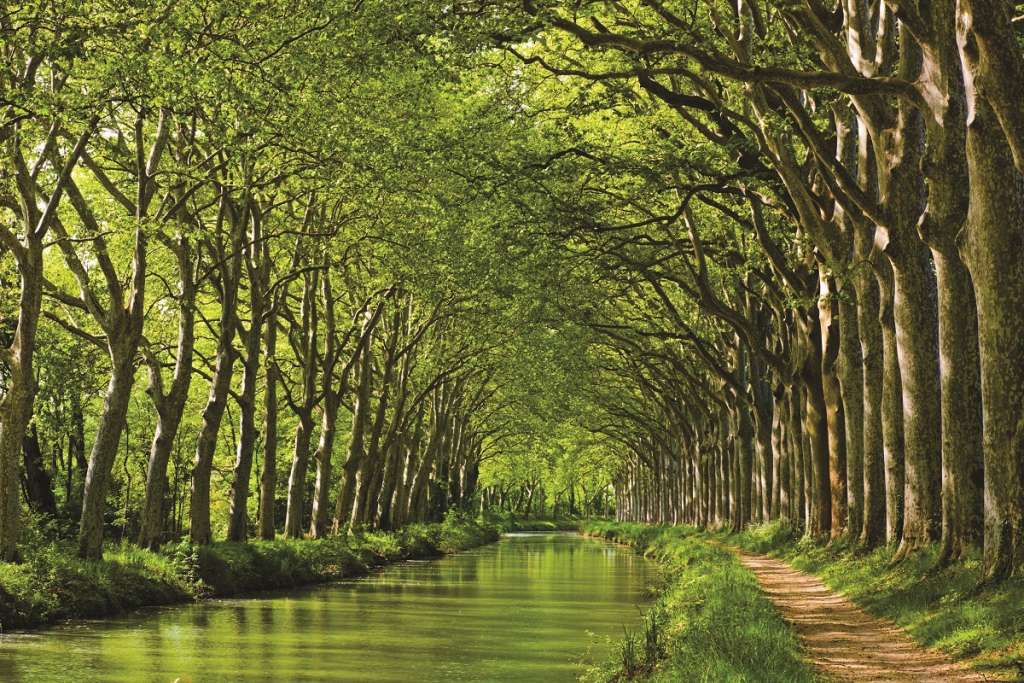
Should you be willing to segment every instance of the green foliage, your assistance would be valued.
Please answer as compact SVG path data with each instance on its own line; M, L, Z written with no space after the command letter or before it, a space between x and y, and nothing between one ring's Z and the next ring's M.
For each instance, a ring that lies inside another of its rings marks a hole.
M588 672L587 681L649 680L654 681L765 681L817 681L816 675L802 656L796 638L758 587L755 577L742 567L732 553L708 542L695 529L610 522L596 522L585 525L583 532L628 545L662 564L669 580L655 606L648 612L638 632L626 634L615 659Z
M490 510L485 512L484 517L488 523L498 528L503 532L533 532L556 531L578 531L582 523L578 520L565 518L522 518L511 512L498 510Z

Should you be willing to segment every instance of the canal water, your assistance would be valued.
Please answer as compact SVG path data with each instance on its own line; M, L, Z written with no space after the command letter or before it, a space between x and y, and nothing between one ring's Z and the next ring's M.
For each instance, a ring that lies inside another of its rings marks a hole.
M144 610L118 618L69 624L39 632L7 634L0 638L0 681L195 681L351 681L355 682L574 681L583 664L604 660L625 627L636 627L656 568L649 562L613 544L568 533L510 534L497 543L436 560L402 563L365 578L259 597Z

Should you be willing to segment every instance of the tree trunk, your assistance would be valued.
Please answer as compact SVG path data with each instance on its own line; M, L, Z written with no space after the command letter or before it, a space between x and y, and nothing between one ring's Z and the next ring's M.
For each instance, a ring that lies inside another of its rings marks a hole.
M216 452L219 430L226 407L231 381L235 354L232 344L234 325L222 315L222 325L215 370L211 383L207 403L202 415L202 426L198 436L192 476L190 506L190 541L198 545L210 544L212 538L210 519L210 489L213 458Z
M805 347L805 362L801 373L803 400L802 410L803 432L806 438L805 484L807 493L807 532L812 538L821 539L829 536L831 521L831 494L829 474L829 434L825 399L822 376L821 331L818 324L816 311L810 310L800 319L802 343Z
M356 493L356 478L365 457L365 432L370 413L370 408L372 369L372 332L368 330L359 363L359 382L353 412L353 419L347 458L343 466L344 475L342 476L332 524L334 533L343 533L347 528L351 519Z
M52 479L44 464L37 428L34 423L23 441L26 498L30 506L35 512L53 516L57 512Z
M1024 260L1024 176L1013 170L1011 157L998 126L998 120L985 97L993 79L1000 74L988 72L978 56L986 40L994 39L992 23L1006 19L1001 6L978 0L961 0L961 25L960 47L967 75L969 108L967 151L971 182L970 206L965 230L964 257L974 282L977 303L984 435L984 569L986 578L996 580L1018 572L1024 560L1024 378ZM1002 49L1016 50L1011 43Z
M9 350L9 373L7 391L0 399L0 561L15 561L19 559L17 544L20 532L20 505L19 472L23 441L32 415L36 386L33 364L36 334L41 307L42 277L42 240L31 240L26 244L24 253L19 265L21 285L19 303L18 321Z
M837 304L834 300L833 286L827 277L821 277L821 294L819 298L819 322L821 329L822 355L821 379L828 435L828 469L830 524L830 537L834 539L843 534L847 520L847 474L845 421L837 368L841 342L839 326L846 323L836 320Z
M299 413L294 440L293 454L288 486L288 499L284 534L286 538L301 538L303 532L305 491L311 440L314 426L311 411Z
M193 372L195 303L194 266L187 239L179 235L176 252L179 274L179 314L178 337L172 384L165 397L163 390L163 381L159 362L147 354L150 367L150 392L157 414L157 423L150 449L138 543L142 548L157 549L163 539L168 462L179 429L186 405Z
M292 407L298 419L294 443L294 449L288 487L288 497L284 535L288 538L300 538L304 525L306 485L311 440L314 427L314 411L317 401L317 370L319 355L317 350L318 318L318 297L317 292L319 279L316 273L305 275L301 312L300 342L293 347L302 367L301 395L300 402ZM333 372L333 357L323 367L325 388L329 391ZM329 319L329 348L333 350L333 313Z
M265 334L265 376L264 401L264 457L260 480L260 504L258 516L259 536L261 540L274 540L276 532L276 500L278 420L276 347L277 332L275 319L272 314L267 323Z
M329 530L328 501L330 490L333 448L335 439L339 397L329 394L324 399L319 442L314 458L317 464L316 477L310 532L310 536L314 538L322 538L326 536Z
M104 527L104 516L108 485L124 425L135 374L135 358L139 339L133 339L112 340L110 352L112 364L112 372L106 395L102 414L91 453L85 483L79 534L79 555L86 559L102 559Z
M253 458L257 439L256 418L256 384L259 371L260 351L262 332L258 321L262 314L259 306L250 309L252 316L249 329L245 331L245 350L243 360L243 370L242 389L237 401L239 409L239 437L229 498L229 514L226 540L234 542L244 542L248 535L248 504Z
M940 564L966 556L972 546L977 547L981 539L982 518L983 438L980 366L978 351L977 312L973 285L966 267L950 244L948 250L933 250L938 281L940 366L941 370L941 428L942 432L941 515L942 521L939 560Z
M846 461L847 510L846 532L855 541L861 537L864 520L864 476L865 411L862 349L859 338L859 316L855 288L848 285L840 294L839 306L840 316L840 342L837 369L843 407Z
M890 244L885 250L893 264L894 276L894 310L904 413L904 494L902 536L899 555L903 555L939 538L941 518L941 454L937 333L937 311L930 259L915 235L903 234L899 245Z
M869 549L884 541L886 520L884 412L884 387L882 330L879 324L880 304L878 284L869 264L878 256L873 255L873 229L865 225L856 225L854 236L854 251L859 264L853 275L857 299L858 338L861 344L863 397L863 520L859 543Z

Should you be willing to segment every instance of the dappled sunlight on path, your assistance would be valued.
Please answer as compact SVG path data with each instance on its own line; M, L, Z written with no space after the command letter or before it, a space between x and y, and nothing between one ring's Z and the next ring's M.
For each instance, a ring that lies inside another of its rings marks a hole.
M917 644L897 625L870 615L847 599L835 593L817 578L795 570L784 562L764 556L739 552L741 563L754 573L765 592L800 638L809 658L827 676L843 681L953 682L984 681L988 679L953 662L941 653L926 649Z

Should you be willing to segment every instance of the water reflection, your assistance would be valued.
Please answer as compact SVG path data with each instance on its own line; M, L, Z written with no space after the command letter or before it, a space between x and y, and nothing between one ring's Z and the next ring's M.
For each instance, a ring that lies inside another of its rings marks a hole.
M170 681L180 676L196 681L259 680L292 681L573 681L583 653L604 657L607 637L621 634L622 624L635 624L653 568L642 559L603 542L566 534L510 535L497 544L436 561L405 563L368 578L254 599L214 601L196 605L150 610L109 621L71 625L39 633L7 635L0 642L0 681Z

